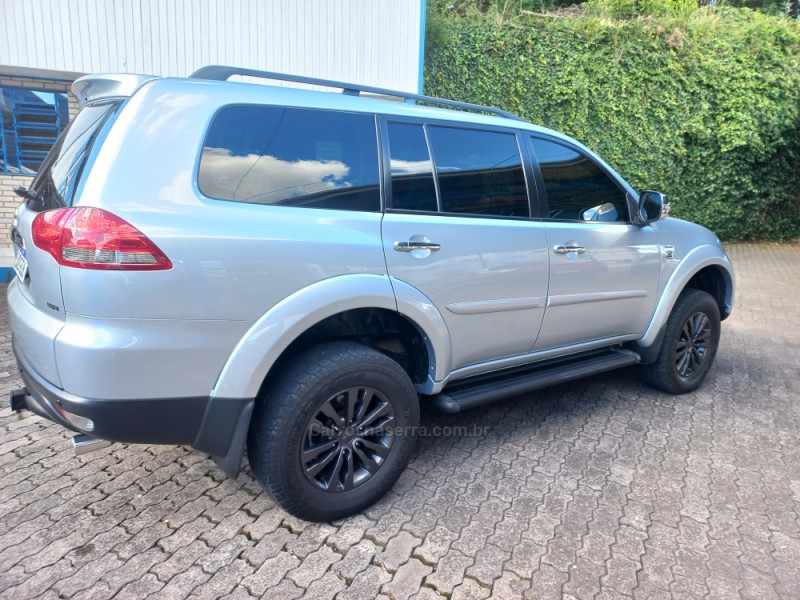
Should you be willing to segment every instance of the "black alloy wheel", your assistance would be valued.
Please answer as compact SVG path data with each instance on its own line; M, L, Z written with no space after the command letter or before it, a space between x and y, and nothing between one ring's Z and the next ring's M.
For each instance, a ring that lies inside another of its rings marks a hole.
M708 316L702 312L697 312L690 317L683 326L675 344L675 360L676 368L680 376L686 378L691 377L702 365L707 355L711 334L711 322Z
M327 492L345 492L362 485L377 473L388 457L394 441L391 428L396 424L395 410L390 400L377 389L367 386L347 388L324 401L307 425L300 453L300 458L306 478L314 485Z
M683 291L677 300L667 320L658 355L653 363L641 365L640 370L646 381L655 388L674 394L683 394L697 389L713 364L719 342L721 327L720 310L716 299L705 291L690 288Z
M356 513L380 499L393 485L413 454L419 422L419 401L414 385L405 370L396 361L377 350L349 340L325 343L302 352L281 364L256 401L247 442L250 465L258 482L282 507L297 517L313 521L330 521Z

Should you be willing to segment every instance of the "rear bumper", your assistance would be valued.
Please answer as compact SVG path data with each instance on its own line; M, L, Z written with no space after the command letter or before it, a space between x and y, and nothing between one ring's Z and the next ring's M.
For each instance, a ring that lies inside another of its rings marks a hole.
M37 373L27 361L23 353L17 351L16 342L12 341L17 362L30 398L25 403L33 412L75 431L81 431L63 417L62 410L92 420L95 425L93 430L84 432L97 437L118 442L164 444L192 444L197 437L209 398L185 398L121 400L93 399L76 396L56 387Z
M27 393L12 393L13 408L25 408L70 430L115 442L151 444L190 445L213 456L228 475L235 477L238 473L254 399L227 399L203 397L130 399L92 399L71 394L55 386L44 378L29 364L12 339L12 346ZM80 429L68 420L65 412L93 421L93 429Z

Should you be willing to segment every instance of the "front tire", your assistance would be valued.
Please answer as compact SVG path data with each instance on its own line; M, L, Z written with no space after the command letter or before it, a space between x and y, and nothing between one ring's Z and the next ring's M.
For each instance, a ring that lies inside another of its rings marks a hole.
M349 342L335 342L317 346L298 355L272 383L257 403L248 437L248 455L255 477L266 491L286 510L297 517L312 521L329 521L359 512L385 495L407 465L414 450L416 429L419 423L419 403L413 384L404 370L386 355L360 344Z
M672 394L683 394L697 389L712 366L717 351L721 328L719 308L714 298L706 292L695 289L686 289L679 297L667 321L664 337L656 362L640 367L645 380L653 387Z

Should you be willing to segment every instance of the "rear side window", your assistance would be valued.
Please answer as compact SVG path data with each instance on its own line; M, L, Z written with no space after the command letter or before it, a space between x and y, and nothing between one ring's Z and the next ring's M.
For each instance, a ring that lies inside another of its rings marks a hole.
M213 119L205 140L199 171L199 188L206 195L218 199L263 204L361 211L380 211L380 199L377 140L374 115L266 106L248 106L236 105L223 108Z
M592 160L574 149L552 141L533 137L532 142L535 154L541 170L549 206L549 215L551 219L592 221L627 222L629 218L626 194L608 174Z
M434 126L429 126L428 131L435 164L441 198L441 208L442 212L505 216L510 217L526 217L530 215L526 185L519 148L515 134L509 133Z

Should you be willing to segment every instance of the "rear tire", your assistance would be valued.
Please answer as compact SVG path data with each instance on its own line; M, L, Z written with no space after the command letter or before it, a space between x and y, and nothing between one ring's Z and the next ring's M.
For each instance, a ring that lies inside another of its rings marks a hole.
M334 342L318 346L297 355L272 383L257 403L248 435L248 455L255 477L266 491L286 510L297 517L312 521L329 521L357 513L385 495L405 468L413 452L416 429L419 423L419 403L414 386L405 371L394 361L382 353L360 344L349 342Z
M640 367L642 375L647 383L656 388L672 394L683 394L697 389L713 364L718 346L721 328L719 308L714 298L706 292L694 289L686 289L679 297L667 321L664 338L657 358L654 363Z

